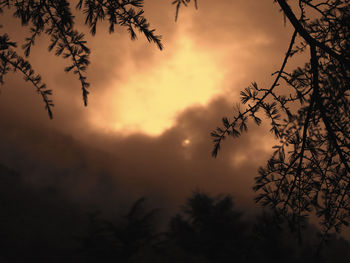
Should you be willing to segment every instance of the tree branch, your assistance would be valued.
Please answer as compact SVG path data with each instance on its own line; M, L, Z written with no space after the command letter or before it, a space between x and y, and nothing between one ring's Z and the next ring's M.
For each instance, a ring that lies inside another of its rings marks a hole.
M319 42L310 35L307 31L301 24L294 14L290 7L285 0L277 0L284 13L287 17L297 32L303 37L305 41L309 43L309 45L312 45L321 49L340 62L350 67L350 61L327 46L323 43Z

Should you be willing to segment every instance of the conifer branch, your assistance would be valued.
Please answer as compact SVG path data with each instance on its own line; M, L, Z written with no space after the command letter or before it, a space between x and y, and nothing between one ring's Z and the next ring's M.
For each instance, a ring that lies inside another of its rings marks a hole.
M30 64L25 60L10 49L6 51L0 51L0 59L2 63L0 66L1 73L0 76L0 84L4 83L3 82L3 75L9 70L8 65L12 66L12 71L20 71L24 76L24 80L31 82L41 96L45 104L45 108L47 111L50 119L54 118L53 117L52 108L54 105L52 100L48 97L52 95L52 91L47 89L45 84L42 84L40 75L35 75Z
M22 46L26 57L30 57L30 52L36 41L38 36L42 34L48 35L50 39L49 51L55 50L55 55L71 59L71 64L63 69L67 72L71 71L78 76L81 86L84 105L87 106L89 81L87 79L86 71L90 62L89 57L90 51L85 40L83 34L74 29L74 23L75 19L70 10L71 2L64 0L55 1L47 0L35 0L31 1L25 0L18 1L10 0L4 0L0 2L0 14L6 8L10 10L14 10L14 16L20 20L23 26L29 26L29 35L25 40ZM161 37L155 34L155 30L150 28L150 25L144 16L143 5L143 0L80 0L77 4L77 10L82 10L86 15L86 23L90 28L92 34L96 34L97 22L107 17L109 21L109 32L112 33L115 25L125 26L131 35L132 40L136 38L134 31L134 27L144 34L149 42L153 42L157 45L159 49L163 48L161 41ZM2 77L6 74L7 70L4 67L1 76ZM1 61L7 65L7 61Z

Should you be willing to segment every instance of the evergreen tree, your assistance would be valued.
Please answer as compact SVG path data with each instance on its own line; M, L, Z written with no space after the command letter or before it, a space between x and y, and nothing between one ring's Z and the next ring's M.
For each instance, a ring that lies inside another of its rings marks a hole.
M179 214L172 218L170 225L170 231L169 235L172 240L187 253L188 257L204 262L232 262L233 259L236 262L243 262L247 256L249 247L248 230L248 224L241 219L242 214L236 210L231 195L212 197L204 193L196 192L187 200L187 204L183 207L183 214Z

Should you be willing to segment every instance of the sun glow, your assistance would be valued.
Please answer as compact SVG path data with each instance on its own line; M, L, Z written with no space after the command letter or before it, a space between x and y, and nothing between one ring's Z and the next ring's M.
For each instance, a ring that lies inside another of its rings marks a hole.
M186 147L192 142L188 139L186 139L182 141L182 146L185 147Z
M176 42L176 47L168 47L175 50L171 52L164 51L148 69L137 69L135 65L128 65L127 70L128 77L121 83L115 83L116 88L113 91L109 90L108 100L113 100L110 111L113 116L112 121L100 125L124 134L129 134L138 132L145 133L152 136L157 136L173 125L177 115L186 108L193 105L200 104L204 105L214 96L220 93L220 84L223 79L224 74L213 54L202 50L193 45L190 38L184 36Z

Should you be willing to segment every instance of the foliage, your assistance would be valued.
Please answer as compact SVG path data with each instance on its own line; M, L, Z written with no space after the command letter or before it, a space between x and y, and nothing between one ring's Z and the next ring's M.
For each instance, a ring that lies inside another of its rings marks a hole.
M2 214L0 221L1 262L21 263L26 262L93 262L176 263L181 262L188 263L263 262L310 262L317 240L315 229L310 224L306 230L308 239L300 246L296 245L297 241L294 234L283 224L277 226L273 223L276 218L270 213L265 213L256 217L250 216L237 209L230 195L211 196L201 192L195 192L188 198L181 211L167 216L161 215L158 210L150 209L144 198L137 200L124 215L117 213L113 216L109 213L108 221L99 212L91 213L86 218L84 203L69 202L59 189L34 186L27 183L21 175L0 164L0 202ZM332 234L329 245L321 251L319 263L326 262L343 263L350 261L350 243Z
M88 232L86 236L82 238L82 244L81 251L88 262L108 262L112 261L133 262L133 259L146 248L149 247L153 248L157 244L158 236L155 232L155 216L158 210L152 210L146 213L144 206L145 199L140 197L133 205L127 215L124 216L121 221L116 224L102 219L100 217L100 212L91 213L89 216L89 223Z
M233 258L240 262L247 255L248 241L247 224L241 218L242 214L236 210L231 196L225 196L211 197L205 193L195 192L187 201L186 205L183 209L183 215L179 214L172 219L170 223L170 237L175 240L176 244L184 249L188 253L201 258L206 258L211 262L231 262Z
M92 214L89 234L83 239L81 250L86 256L88 262L153 262L218 263L235 262L239 263L248 262L310 262L315 256L315 244L317 244L316 230L309 224L307 229L309 239L304 242L302 246L297 246L297 239L283 223L278 226L273 221L278 219L272 214L265 212L255 218L249 219L241 212L237 210L230 195L211 196L201 192L194 192L187 200L180 213L171 217L168 226L163 233L158 233L155 222L154 212L143 212L144 199L138 200L130 210L129 215L133 214L133 219L137 224L130 222L129 216L124 217L119 223L113 223L100 219L97 214ZM328 262L331 258L333 262L346 262L350 256L344 253L350 244L332 235L331 240L344 248L338 251L343 253L342 258L329 256L329 249L324 249L317 259L317 263Z
M22 46L26 57L28 57L32 48L40 35L46 35L50 38L49 51L54 51L54 54L70 60L70 64L64 69L67 72L73 72L78 78L81 84L83 99L85 106L87 105L89 83L86 76L86 70L90 62L89 58L90 50L87 46L84 34L76 29L74 25L75 19L72 13L70 1L62 0L54 1L20 0L22 1L5 0L0 2L0 13L7 11L13 11L13 15L20 20L22 25L28 28L28 36ZM130 34L131 39L137 39L136 30L144 34L149 42L153 42L157 45L159 49L162 49L162 44L160 40L160 36L155 35L155 30L150 28L150 25L144 15L143 4L144 0L79 0L76 6L77 12L82 12L85 17L85 23L89 28L92 35L95 35L98 23L104 20L108 20L109 26L109 32L113 34L116 24L125 27ZM42 97L49 115L52 119L52 111L53 103L50 97L53 93L42 82L40 75L36 74L27 60L20 56L16 50L17 44L11 41L7 33L0 33L0 84L3 84L3 76L10 71L19 71L24 75L24 79L32 83Z
M241 92L241 103L248 106L243 110L238 107L232 119L223 118L223 125L211 133L214 141L213 156L217 156L222 140L228 136L237 137L247 130L247 123L250 118L259 126L263 113L270 121L271 131L280 142L274 147L275 151L264 168L260 168L254 189L258 194L256 201L275 210L281 215L289 220L291 224L299 234L300 239L303 222L313 211L320 220L325 239L330 230L340 231L343 225L348 225L350 217L350 108L349 98L350 80L350 1L329 0L325 1L303 0L297 1L300 15L297 19L294 12L285 0L276 0L284 15L289 19L295 30L291 38L290 44L280 69L274 73L275 79L271 87L264 88L255 83ZM285 70L288 60L295 54L306 53L309 48L310 62L290 73ZM312 17L307 14L314 13Z

